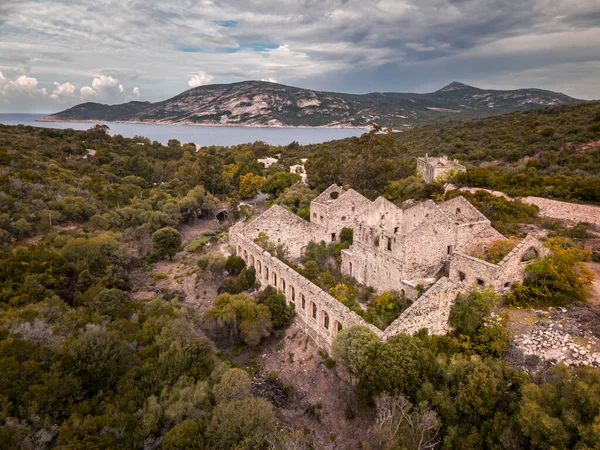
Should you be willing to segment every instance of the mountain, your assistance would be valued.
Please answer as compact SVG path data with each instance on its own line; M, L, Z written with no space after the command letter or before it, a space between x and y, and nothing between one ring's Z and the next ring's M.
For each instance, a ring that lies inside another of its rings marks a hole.
M354 94L323 92L259 81L248 81L230 84L219 84L196 87L162 102L132 102L116 105L106 105L88 102L39 119L41 121L101 121L246 126L367 127L374 123L395 128L410 127L423 124L483 117L521 110L585 102L560 93L536 89L523 89L506 91L481 89L457 82L453 82L437 91L424 94L384 92L364 94Z

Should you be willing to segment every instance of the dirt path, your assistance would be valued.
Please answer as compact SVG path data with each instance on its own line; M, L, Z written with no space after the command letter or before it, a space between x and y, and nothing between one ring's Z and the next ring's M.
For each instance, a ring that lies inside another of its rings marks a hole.
M292 325L285 332L281 338L268 343L257 359L265 374L276 376L285 384L291 386L292 394L287 404L277 410L279 418L287 426L299 429L310 429L314 434L314 449L357 449L361 441L367 440L370 433L370 425L374 423L373 409L359 408L354 397L352 386L349 381L347 373L340 367L327 368L316 346L300 329ZM354 413L355 417L350 419L346 418L347 409Z

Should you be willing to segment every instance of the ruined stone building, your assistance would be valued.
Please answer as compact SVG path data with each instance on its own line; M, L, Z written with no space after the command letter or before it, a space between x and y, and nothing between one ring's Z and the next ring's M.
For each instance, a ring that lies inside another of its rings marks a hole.
M414 297L417 285L425 287L435 282L437 274L444 269L454 252L462 252L473 246L487 243L504 238L501 234L491 227L490 221L461 196L438 205L429 199L406 209L402 209L380 196L358 217L354 226L354 241L350 249L342 251L342 272L355 278L359 283L375 287L378 291L393 290L403 291L407 297Z
M456 295L474 285L488 287L503 293L515 282L523 280L525 266L534 259L545 254L546 250L537 239L528 236L497 265L469 256L469 249L504 238L478 210L461 196L440 204L428 200L403 209L381 197L372 202L354 190L332 185L310 203L310 223L278 205L274 206L248 224L239 222L230 229L230 241L236 252L250 266L256 268L257 280L264 286L272 284L283 292L288 302L295 305L297 322L321 347L328 349L340 329L359 324L368 327L383 340L402 332L413 333L424 327L436 335L448 331L448 316ZM272 243L287 245L290 258L299 259L310 242L331 242L339 240L342 228L352 228L354 232L353 244L342 252L341 272L355 278L359 283L371 286L379 292L396 289L415 301L384 332L366 323L362 318L254 242L261 232L266 233Z
M437 157L429 157L426 153L426 156L417 158L417 171L421 173L425 182L430 183L449 174L454 173L466 172L465 166L461 165L456 159L450 160L444 155Z

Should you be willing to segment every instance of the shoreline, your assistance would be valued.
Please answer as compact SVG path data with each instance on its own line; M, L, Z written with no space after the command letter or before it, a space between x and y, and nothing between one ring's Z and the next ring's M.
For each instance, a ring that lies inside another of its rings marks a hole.
M45 119L49 116L44 116L35 120L35 122L48 123L89 123L104 124L117 123L124 124L147 125L162 125L185 126L214 127L256 128L297 129L346 129L371 130L371 126L356 126L332 125L310 126L276 125L254 124L234 124L212 123L201 123L184 121L180 122L143 121L118 121L96 120L87 119L83 120L49 119Z

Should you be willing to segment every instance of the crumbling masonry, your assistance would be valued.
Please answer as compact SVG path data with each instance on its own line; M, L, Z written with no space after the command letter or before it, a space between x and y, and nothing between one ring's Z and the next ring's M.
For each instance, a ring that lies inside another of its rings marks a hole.
M261 285L271 285L282 291L288 303L295 304L297 323L319 346L328 350L339 330L355 325L366 326L384 341L399 333L413 333L425 327L432 334L444 334L448 329L448 315L457 294L466 291L471 285L488 286L498 292L506 292L514 282L523 280L525 266L534 259L545 254L546 250L537 239L529 236L516 247L497 265L467 255L470 248L504 238L477 209L461 196L438 205L428 200L403 209L381 197L372 202L354 190L332 185L310 204L310 223L279 206L272 207L249 224L237 223L230 230L230 242L249 267L254 267ZM336 242L343 227L354 229L353 245L342 253L341 271L363 284L372 286L379 292L396 289L415 302L383 332L371 325L327 293L257 245L253 240L263 231L273 243L286 245L292 259L299 259L309 242ZM448 271L448 277L438 275ZM417 296L425 288L423 295Z

